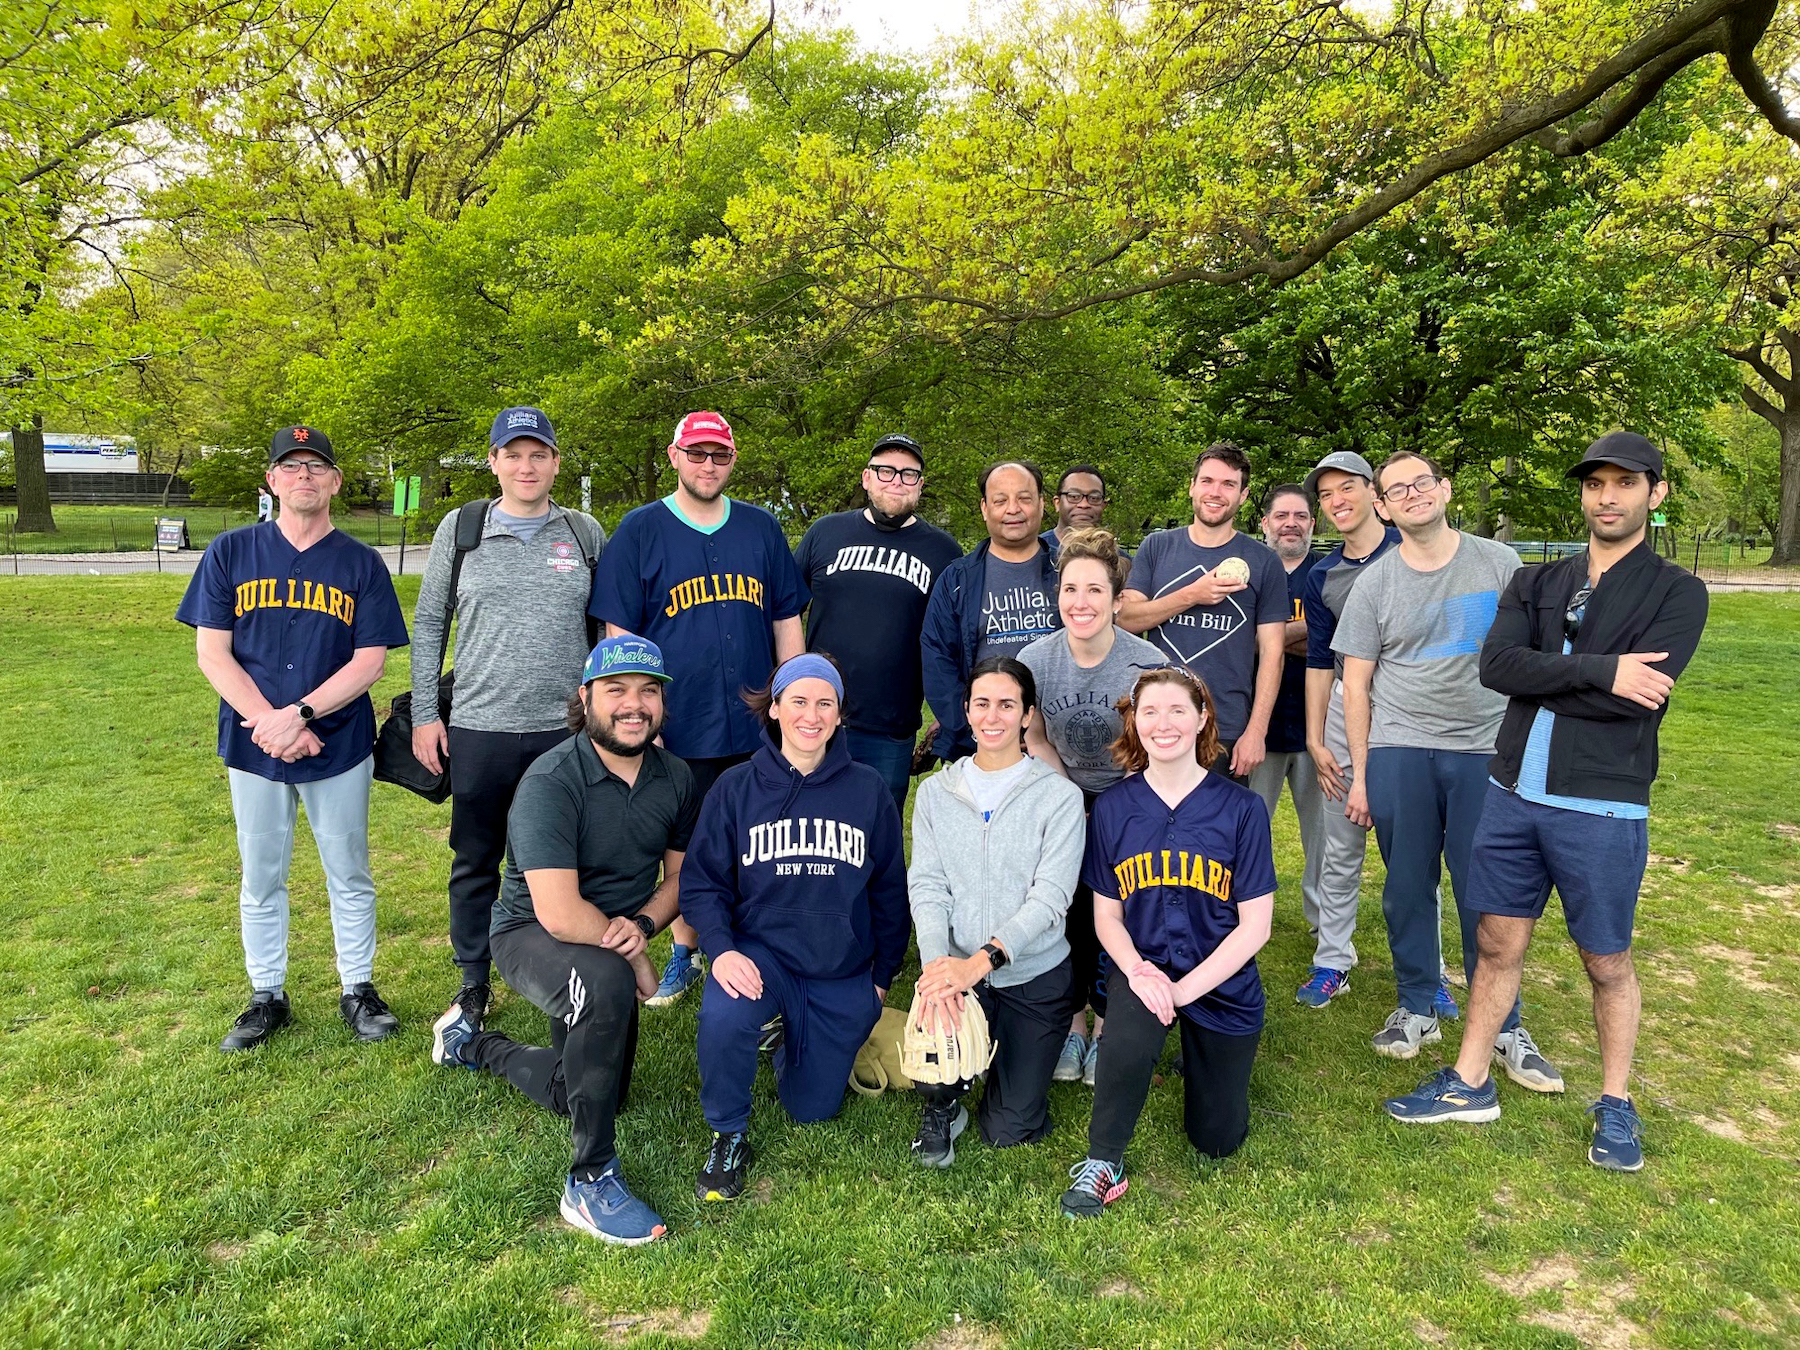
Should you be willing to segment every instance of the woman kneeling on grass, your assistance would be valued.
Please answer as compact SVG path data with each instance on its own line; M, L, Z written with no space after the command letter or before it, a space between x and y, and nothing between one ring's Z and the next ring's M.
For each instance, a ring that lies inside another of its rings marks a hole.
M802 654L781 664L768 689L745 698L765 721L765 741L750 761L726 770L704 801L681 873L680 910L696 928L710 964L697 1023L702 1112L715 1135L695 1188L700 1200L731 1200L742 1194L752 1155L747 1132L762 1031L780 1017L783 1037L773 1059L782 1106L800 1124L826 1119L839 1111L855 1058L877 1021L886 992L905 955L909 922L900 819L892 795L876 771L852 761L838 729L844 689L836 664L823 654Z
M1254 958L1269 936L1276 883L1267 810L1257 795L1207 768L1218 756L1214 703L1203 684L1178 666L1140 675L1124 711L1127 721L1114 753L1130 776L1098 797L1090 817L1083 878L1093 890L1097 933L1112 963L1105 1053L1099 1060L1087 1158L1070 1170L1073 1181L1060 1206L1069 1217L1094 1217L1127 1189L1122 1158L1141 1113L1170 1026L1179 1018L1184 1065L1184 1123L1189 1140L1203 1156L1218 1159L1234 1153L1248 1135L1248 1084L1264 1018L1264 995Z
M908 881L923 968L917 982L924 1017L959 1018L964 996L978 998L997 1048L977 1113L982 1137L993 1148L1035 1142L1051 1130L1047 1095L1076 994L1065 922L1081 864L1084 834L1082 793L1045 763L1024 756L1024 734L1037 715L1033 673L1016 659L994 656L975 665L963 704L976 746L975 756L954 762L922 784L913 814L913 849ZM969 1116L959 1101L971 1083L919 1085L925 1111L911 1154L923 1166L948 1167Z

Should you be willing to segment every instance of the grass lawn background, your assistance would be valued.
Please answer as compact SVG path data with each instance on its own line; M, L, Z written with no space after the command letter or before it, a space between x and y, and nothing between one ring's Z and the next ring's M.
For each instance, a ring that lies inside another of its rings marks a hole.
M163 517L186 519L192 548L203 549L222 530L256 522L255 511L202 505L173 502L166 512L154 506L53 504L52 513L57 529L54 533L14 533L11 527L16 517L16 507L0 507L0 550L25 554L56 554L102 552L149 552L154 547L156 519ZM400 521L390 514L376 510L334 511L333 523L356 538L372 545L398 546ZM409 537L409 545L421 542Z
M1599 1075L1585 980L1553 906L1526 972L1527 1023L1570 1082L1566 1098L1539 1098L1501 1081L1502 1120L1486 1127L1402 1128L1377 1105L1438 1063L1380 1061L1366 1043L1394 1002L1371 847L1352 993L1318 1013L1291 1002L1311 951L1294 890L1301 859L1290 805L1277 814L1277 931L1261 960L1271 1011L1252 1088L1252 1137L1226 1164L1199 1167L1179 1131L1180 1084L1156 1087L1127 1160L1132 1189L1102 1221L1075 1225L1055 1212L1067 1167L1084 1153L1089 1090L1056 1084L1050 1141L1001 1154L969 1138L949 1172L922 1173L906 1157L919 1109L908 1097L850 1098L836 1121L793 1128L759 1081L754 1186L736 1207L701 1207L691 1185L709 1136L697 1108L693 999L648 1015L620 1145L630 1181L671 1223L672 1239L627 1252L573 1234L556 1216L568 1128L498 1081L429 1064L430 1024L455 986L444 929L447 810L377 784L372 844L381 911L377 980L406 1026L391 1043L357 1046L339 1021L322 877L304 829L295 851L291 989L299 1025L257 1053L226 1059L214 1047L247 996L235 916L236 852L223 768L214 755L214 699L192 663L192 635L172 622L180 577L0 579L0 887L10 932L0 948L0 1344L11 1346L784 1346L957 1347L1775 1345L1800 1344L1800 1020L1800 755L1794 747L1800 596L1723 595L1665 726L1637 948L1646 1001L1636 1092L1647 1123L1647 1169L1633 1177L1598 1173L1582 1156ZM506 994L493 1025L521 1039L544 1039L542 1014ZM407 659L397 652L376 702L405 687ZM889 999L904 1004L914 964Z

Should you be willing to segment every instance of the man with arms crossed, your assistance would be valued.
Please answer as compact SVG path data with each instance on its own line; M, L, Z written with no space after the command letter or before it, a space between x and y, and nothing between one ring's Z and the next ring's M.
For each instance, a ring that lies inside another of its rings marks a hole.
M1157 644L1177 663L1204 681L1218 708L1220 760L1216 767L1242 783L1265 757L1266 737L1282 678L1290 606L1286 573L1272 548L1235 530L1234 519L1248 496L1249 460L1236 445L1222 441L1207 448L1196 460L1189 491L1195 518L1189 527L1152 532L1138 548L1118 625Z
M638 1246L664 1234L663 1220L627 1188L616 1153L614 1122L628 1083L637 1041L637 1002L652 993L657 979L644 953L646 944L676 913L679 874L700 804L691 773L678 758L653 743L662 723L663 689L670 680L655 644L630 636L603 640L591 652L567 711L573 735L532 763L517 789L508 824L508 866L493 917L492 951L505 982L550 1016L551 1047L527 1046L481 1028L464 1007L454 1003L435 1024L433 1058L442 1065L486 1070L509 1081L533 1100L571 1121L573 1155L559 1209L569 1224L605 1241Z
M923 699L919 640L928 598L938 577L962 552L950 535L917 517L924 473L922 450L910 437L893 433L876 441L860 481L869 501L866 508L824 516L810 527L796 551L796 566L811 598L807 622L807 649L829 653L838 663L850 699L842 713L846 746L853 761L873 767L883 778L900 809L904 809Z
M1373 470L1361 455L1346 450L1327 454L1307 476L1302 486L1318 501L1320 516L1331 520L1342 540L1309 570L1302 602L1307 626L1306 670L1306 738L1320 788L1322 832L1317 880L1317 942L1311 970L1295 996L1298 1003L1321 1008L1349 990L1348 975L1357 960L1353 943L1368 828L1345 814L1353 773L1344 722L1341 656L1332 651L1332 639L1351 591L1370 563L1397 544L1401 536L1376 513ZM1456 1016L1457 1010L1441 980L1434 1006L1439 1016Z
M1461 929L1464 973L1472 981L1477 961L1476 916L1470 908L1470 852L1486 791L1487 767L1506 701L1482 686L1478 673L1481 647L1495 616L1501 592L1521 565L1509 546L1452 529L1445 520L1452 485L1432 459L1401 451L1384 462L1373 483L1387 513L1401 531L1401 542L1369 567L1347 602L1332 645L1344 658L1344 710L1354 777L1345 810L1351 821L1374 827L1388 874L1382 895L1400 1004L1372 1039L1377 1054L1406 1060L1442 1038L1433 1002L1441 979L1440 859L1448 866ZM1509 1075L1538 1091L1561 1092L1562 1080L1521 1025L1516 1000L1505 1014L1500 1034Z
M282 507L277 519L225 532L209 545L177 611L177 620L195 628L198 666L220 696L218 752L226 764L242 865L239 920L253 998L219 1048L226 1053L253 1048L293 1019L285 984L289 919L288 875L299 805L304 805L324 870L342 991L340 1014L359 1039L372 1042L395 1034L399 1025L371 983L375 944L375 894L369 866L368 829L376 718L367 691L382 675L388 648L407 645L407 634L391 578L378 553L332 527L329 504L343 482L328 437L313 428L295 425L275 433L265 480Z
M926 697L939 725L931 750L945 762L973 754L975 746L962 703L974 665L992 656L1016 656L1027 644L1060 628L1054 551L1039 535L1043 512L1042 472L1029 461L1007 461L987 466L978 479L981 514L990 536L973 551L945 568L928 604L921 636L923 680Z
M456 998L478 1027L489 1005L490 924L505 853L507 816L518 783L534 760L569 737L563 707L588 650L586 605L605 534L591 516L554 505L549 496L561 463L550 419L537 408L504 409L492 424L488 462L500 485L500 497L487 507L478 547L463 555L452 612L456 620L455 693L448 730L438 715L437 687L448 635L445 624L460 512L447 514L435 532L415 611L412 673L415 758L435 773L448 761L451 783L449 906L452 955L463 981Z
M657 643L681 677L670 690L664 739L668 749L688 763L702 799L725 768L747 760L761 742L762 730L741 699L741 691L765 684L776 664L803 651L803 589L782 529L770 512L724 495L738 456L732 430L722 415L701 410L682 417L666 452L679 480L671 495L627 513L595 571L588 613L606 625L607 636L638 635ZM671 1004L704 976L695 958L699 938L679 917L672 926L673 950L649 1006Z
M1601 1168L1634 1172L1642 1166L1641 1127L1628 1084L1640 1013L1640 991L1630 951L1637 898L1647 858L1648 797L1657 769L1657 734L1672 686L1696 651L1707 618L1707 592L1701 580L1657 556L1645 539L1648 515L1667 497L1661 452L1643 436L1620 431L1599 438L1567 476L1581 482L1581 509L1591 531L1586 553L1516 573L1482 649L1481 676L1490 688L1510 696L1473 849L1470 908L1479 912L1480 953L1470 997L1469 1017L1457 1063L1385 1106L1403 1121L1491 1121L1501 1114L1488 1058L1516 992L1531 934L1553 886L1561 897L1566 924L1590 976L1603 1075L1588 1158Z

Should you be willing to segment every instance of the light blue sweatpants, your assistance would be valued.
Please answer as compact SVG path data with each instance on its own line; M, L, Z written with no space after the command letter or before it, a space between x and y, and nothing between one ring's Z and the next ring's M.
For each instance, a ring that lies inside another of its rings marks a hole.
M285 982L289 920L288 876L299 807L303 804L326 877L338 969L344 988L372 979L376 929L375 896L369 862L368 830L373 754L352 769L325 780L295 784L278 783L238 769L227 770L241 859L240 920L247 972L254 990L279 990Z

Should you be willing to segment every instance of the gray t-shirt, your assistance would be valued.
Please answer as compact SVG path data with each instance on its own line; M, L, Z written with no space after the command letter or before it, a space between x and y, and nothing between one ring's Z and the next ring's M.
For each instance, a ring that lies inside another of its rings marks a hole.
M990 552L985 563L983 596L976 661L995 656L1016 656L1023 646L1055 630L1058 620L1055 597L1044 590L1042 559L1036 556L1023 562L1006 562Z
M1047 737L1062 762L1070 780L1092 796L1122 779L1126 774L1113 761L1110 748L1124 728L1115 704L1130 693L1141 671L1166 666L1169 660L1160 648L1115 626L1113 646L1100 664L1086 669L1076 663L1066 631L1031 642L1018 657L1033 673Z
M1205 682L1217 706L1220 739L1233 743L1244 731L1251 711L1257 655L1256 630L1262 624L1285 624L1290 614L1287 574L1275 550L1239 531L1224 545L1205 548L1195 545L1186 527L1153 532L1144 539L1134 559L1127 588L1153 599L1175 591L1214 569L1228 557L1242 557L1251 569L1247 586L1214 606L1192 606L1146 632L1144 637Z
M531 542L552 516L548 510L538 515L526 517L516 516L502 510L496 505L490 511L489 520L504 526L507 530L526 543Z
M1521 561L1508 545L1462 533L1451 560L1433 572L1417 571L1405 562L1399 548L1391 549L1368 565L1346 601L1332 645L1339 655L1374 661L1370 747L1404 747L1491 754L1508 699L1482 686L1478 672L1480 650L1496 615L1499 597Z

